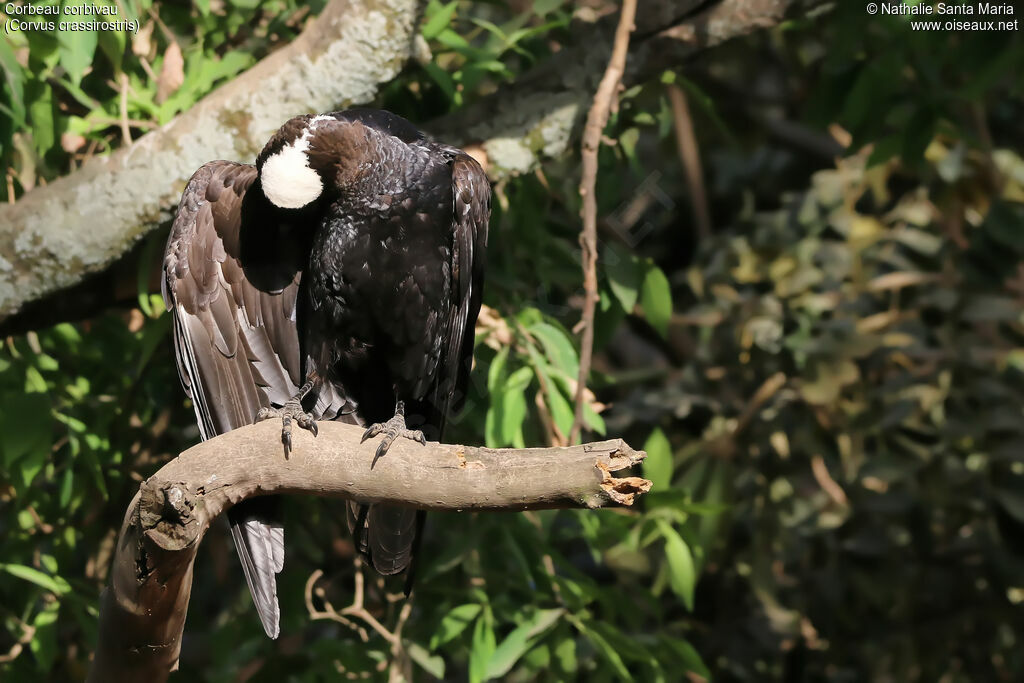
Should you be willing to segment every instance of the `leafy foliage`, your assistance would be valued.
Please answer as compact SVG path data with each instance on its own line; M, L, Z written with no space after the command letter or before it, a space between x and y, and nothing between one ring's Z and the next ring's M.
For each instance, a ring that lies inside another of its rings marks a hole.
M902 17L868 16L859 5L837 7L717 49L703 61L626 90L608 131L598 181L602 241L596 360L585 415L590 434L622 436L649 451L641 473L656 485L637 509L497 515L432 514L411 614L401 629L398 670L416 679L531 680L827 679L833 680L1019 679L1022 557L1014 542L1024 524L1022 373L1024 369L1024 163L1021 159L1021 44L1016 34L911 32ZM121 516L140 480L198 438L191 409L181 399L161 301L146 287L163 235L139 251L139 298L130 310L6 339L0 349L0 654L4 680L81 679L95 640L97 602ZM28 31L0 44L4 99L0 108L0 161L10 172L14 196L120 143L122 91L133 135L161 124L295 34L309 14L290 0L119 4L145 26L138 34L64 36ZM487 285L469 401L447 439L493 446L563 443L570 431L579 359L578 156L496 185ZM385 679L396 648L366 625L309 619L303 588L314 569L324 573L307 596L316 609L352 600L353 554L340 504L289 500L287 568L280 578L283 639L265 641L223 529L210 532L198 561L182 663L183 674L211 681ZM506 3L431 0L420 30L431 52L385 88L376 104L423 122L465 106L522 76L573 41L572 22L588 14L559 0ZM685 91L701 145L715 230L702 242L689 227L691 198L675 148L674 119L664 91L671 82ZM367 576L366 606L392 629L405 603L387 597L398 588ZM180 79L163 67L180 56Z

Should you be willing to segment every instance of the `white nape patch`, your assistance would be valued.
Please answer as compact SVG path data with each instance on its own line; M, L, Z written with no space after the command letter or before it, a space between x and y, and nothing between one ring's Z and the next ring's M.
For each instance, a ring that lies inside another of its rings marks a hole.
M307 127L299 138L266 161L261 169L261 179L263 191L270 202L281 208L300 208L309 204L319 197L323 189L322 181L316 171L310 168L308 156L306 152L309 148L309 137L322 121L336 121L332 116L319 115L311 119Z
M281 208L300 208L307 205L319 197L323 189L322 181L317 173L309 165L307 132L295 142L284 147L281 151L267 159L261 170L261 179L263 192L270 202Z

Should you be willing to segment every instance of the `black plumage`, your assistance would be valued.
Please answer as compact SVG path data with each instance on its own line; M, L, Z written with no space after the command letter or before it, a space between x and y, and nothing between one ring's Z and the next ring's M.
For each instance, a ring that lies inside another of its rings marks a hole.
M182 383L193 401L204 440L273 413L315 431L314 419L380 425L368 434L385 431L380 456L396 435L416 438L419 429L431 440L440 440L447 416L464 396L472 357L473 329L480 306L491 189L479 164L460 150L430 141L406 120L383 111L353 110L325 115L296 117L285 124L260 153L255 166L224 161L208 162L190 179L181 201L164 256L164 299L174 316L175 347ZM240 503L228 513L232 532L250 589L268 635L276 638L279 619L274 574L284 566L283 532L271 498ZM379 572L392 575L408 568L423 514L399 507L349 505L349 519L360 549Z

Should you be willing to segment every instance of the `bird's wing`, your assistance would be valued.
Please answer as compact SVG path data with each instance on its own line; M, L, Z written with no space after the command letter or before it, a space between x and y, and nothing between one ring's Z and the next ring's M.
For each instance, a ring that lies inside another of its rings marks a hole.
M454 313L450 318L435 397L435 403L441 411L442 425L450 410L458 410L465 399L471 367L474 341L474 328L481 305L489 219L491 190L485 172L476 160L461 151L455 155L452 164L453 210L452 288Z
M299 344L295 318L302 250L284 226L272 224L258 191L245 195L258 177L254 166L216 160L201 167L190 179L182 198L165 251L163 289L165 303L174 316L174 341L179 373L186 392L193 402L203 440L252 422L260 407L282 404L295 394L301 379ZM279 612L274 574L282 569L284 556L283 529L264 500L245 501L228 512L232 533L250 590L266 632L272 639L278 635Z
M431 417L426 421L442 435L449 409L457 409L465 399L472 358L475 322L480 309L489 216L490 186L483 169L473 158L454 148L439 147L451 159L453 203L452 296L449 322L442 345L442 355L433 389ZM426 513L405 508L377 504L368 506L352 503L348 511L349 525L358 544L358 550L369 556L375 569L386 576L409 568L405 584L407 595L411 588L415 573L415 560Z

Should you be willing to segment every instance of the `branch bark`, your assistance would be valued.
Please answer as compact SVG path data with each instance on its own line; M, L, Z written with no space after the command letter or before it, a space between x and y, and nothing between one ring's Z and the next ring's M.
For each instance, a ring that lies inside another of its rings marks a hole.
M254 495L297 494L344 498L365 502L383 502L433 510L525 510L547 508L594 508L616 504L627 505L651 488L650 482L637 477L614 477L611 473L638 464L645 456L618 439L564 448L492 449L433 443L422 446L402 439L370 470L376 442L360 443L362 428L333 422L320 423L318 437L297 429L292 455L283 458L279 421L272 420L234 430L188 449L141 485L125 516L116 548L110 586L102 596L99 643L88 681L95 682L163 681L176 668L190 592L194 560L200 543L211 522L231 506Z
M150 230L169 219L192 172L211 159L253 159L276 129L291 116L370 102L380 84L395 77L412 51L421 0L332 0L319 16L294 42L268 56L248 71L223 86L165 126L107 157L93 158L79 170L48 185L35 188L15 204L0 204L0 322L28 302L71 285L107 267Z

